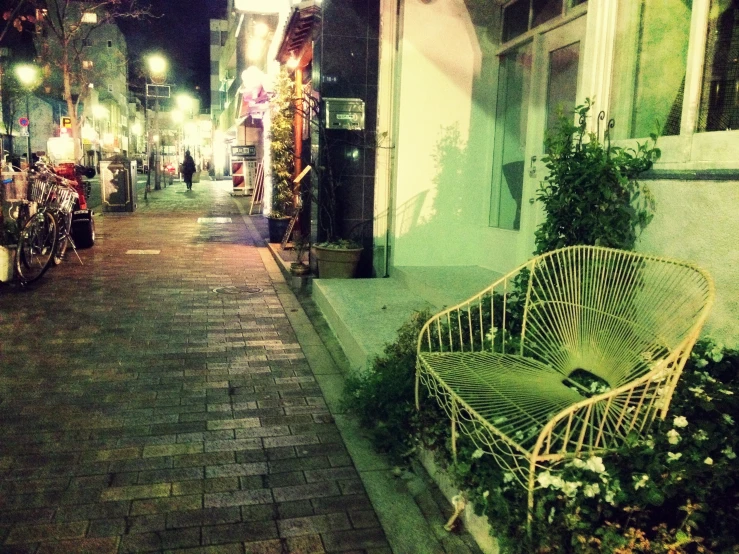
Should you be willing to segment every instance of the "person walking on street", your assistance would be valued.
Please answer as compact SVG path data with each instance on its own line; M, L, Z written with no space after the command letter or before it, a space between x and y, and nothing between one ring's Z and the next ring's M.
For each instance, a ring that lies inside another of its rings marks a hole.
M185 151L185 155L182 166L182 172L184 180L188 190L192 190L192 178L196 168L194 160L190 154L189 150Z

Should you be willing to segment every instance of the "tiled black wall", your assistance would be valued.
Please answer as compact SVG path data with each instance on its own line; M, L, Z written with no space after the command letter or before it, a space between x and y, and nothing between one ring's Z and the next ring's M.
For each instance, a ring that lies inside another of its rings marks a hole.
M322 97L341 98L359 98L365 101L365 131L327 130L320 139L320 151L331 165L334 181L341 183L337 193L339 230L343 237L360 241L365 248L360 266L361 276L370 276L372 268L372 222L373 218L377 105L379 43L379 0L322 0L322 26L314 45L313 86Z

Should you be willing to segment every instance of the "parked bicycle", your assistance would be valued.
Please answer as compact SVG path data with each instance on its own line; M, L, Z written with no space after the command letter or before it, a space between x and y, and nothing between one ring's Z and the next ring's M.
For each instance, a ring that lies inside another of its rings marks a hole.
M31 180L29 200L36 205L36 210L23 225L19 237L16 258L16 273L22 285L36 281L47 271L51 264L58 265L63 259L70 244L76 254L76 247L71 235L72 211L79 194L74 190L73 183L57 175L49 168L43 164L39 164Z

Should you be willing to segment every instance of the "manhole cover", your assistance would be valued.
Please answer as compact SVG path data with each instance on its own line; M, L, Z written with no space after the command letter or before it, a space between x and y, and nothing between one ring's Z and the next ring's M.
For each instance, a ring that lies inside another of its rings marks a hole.
M220 287L213 289L213 293L224 294L255 294L259 293L263 291L263 289L259 287L246 285L248 286L232 286Z

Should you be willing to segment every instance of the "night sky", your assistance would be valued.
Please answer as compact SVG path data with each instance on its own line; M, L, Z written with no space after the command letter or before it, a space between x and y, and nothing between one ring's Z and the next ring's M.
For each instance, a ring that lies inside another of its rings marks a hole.
M129 71L134 92L137 86L143 86L141 71L144 67L143 57L150 52L159 51L169 60L168 82L201 97L201 107L209 108L210 84L209 39L209 19L225 17L226 7L226 0L141 0L141 5L150 5L152 13L160 17L143 21L133 20L122 20L119 24L126 37L129 50Z

